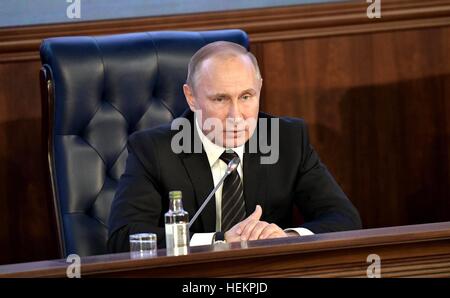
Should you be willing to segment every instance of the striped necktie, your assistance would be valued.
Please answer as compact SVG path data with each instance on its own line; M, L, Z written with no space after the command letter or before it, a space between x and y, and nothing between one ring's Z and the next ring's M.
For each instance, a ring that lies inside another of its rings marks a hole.
M246 215L245 203L244 199L243 188L243 184L239 175L237 168L225 178L222 193L222 222L221 220L222 231L225 232L232 228L236 224L241 221L245 219ZM225 151L220 157L227 165L233 158L239 156L233 151Z

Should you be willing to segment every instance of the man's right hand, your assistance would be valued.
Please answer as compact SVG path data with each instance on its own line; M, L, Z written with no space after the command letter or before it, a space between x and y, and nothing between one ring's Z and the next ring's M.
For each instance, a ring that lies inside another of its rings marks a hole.
M299 236L295 232L291 235L285 232L277 225L273 223L270 224L264 221L260 221L262 213L262 209L260 205L257 205L254 212L248 217L239 223L234 226L228 231L225 234L225 240L228 242L236 242L250 240L265 239L282 237L295 236Z
M238 223L229 230L225 232L225 239L228 243L233 242L239 242L242 240L249 240L247 239L241 239L242 232L249 230L251 231L258 226L258 230L259 229L263 230L269 224L266 222L259 221L262 215L262 209L260 205L257 205L254 212L244 220Z
M262 232L272 228L272 225L264 221L260 221L262 213L262 209L260 205L257 205L254 212L245 219L237 224L225 233L225 240L228 242L236 242L248 240L254 240L258 239Z

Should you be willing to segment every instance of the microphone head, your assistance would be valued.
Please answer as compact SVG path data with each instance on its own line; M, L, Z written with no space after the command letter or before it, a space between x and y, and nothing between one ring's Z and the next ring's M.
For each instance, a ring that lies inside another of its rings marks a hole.
M240 161L239 157L235 156L237 157L235 157L228 163L227 168L227 174L229 174L235 170L236 170L237 166L239 165Z

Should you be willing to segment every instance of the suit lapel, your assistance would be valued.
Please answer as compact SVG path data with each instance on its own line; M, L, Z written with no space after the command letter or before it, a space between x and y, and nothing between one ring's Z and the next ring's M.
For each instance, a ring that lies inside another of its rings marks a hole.
M190 121L191 125L191 153L181 153L180 157L186 170L188 176L193 186L196 204L196 211L198 210L214 186L211 170L206 153L202 148L201 153L194 153L194 142L198 142L202 144L195 128L194 117L193 113L189 111L182 115ZM215 196L213 196L199 217L196 221L200 220L203 225L204 232L214 232L216 224L216 207ZM195 227L199 223L194 223L193 227ZM195 214L190 214L191 219Z
M205 151L201 153L186 154L182 160L192 184L194 191L196 203L197 203L196 209L197 211L213 188L213 178ZM205 232L211 232L215 231L216 214L215 197L212 197L210 201L202 212L198 219L201 219ZM194 215L194 214L190 215L191 219Z
M243 168L244 182L244 192L246 207L247 216L254 212L257 204L261 205L264 215L265 208L264 204L266 199L267 193L267 187L268 183L267 176L267 165L261 164L259 146L257 152L250 152L249 147L249 143L248 141L245 147ZM257 138L258 130L256 130L251 139Z

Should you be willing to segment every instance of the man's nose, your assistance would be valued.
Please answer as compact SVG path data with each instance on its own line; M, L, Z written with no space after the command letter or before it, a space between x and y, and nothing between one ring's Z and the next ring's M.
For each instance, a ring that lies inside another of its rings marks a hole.
M242 113L241 113L239 105L237 101L232 101L229 107L228 116L228 118L235 119L242 119Z

